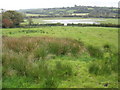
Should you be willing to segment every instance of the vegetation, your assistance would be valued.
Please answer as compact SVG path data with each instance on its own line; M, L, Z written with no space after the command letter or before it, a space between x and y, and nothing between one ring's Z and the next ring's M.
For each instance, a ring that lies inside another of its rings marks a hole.
M8 28L10 29L4 28L2 34L4 36L20 37L23 36L47 36L56 37L71 38L79 41L80 40L86 45L90 45L100 48L106 44L107 44L107 43L111 45L113 50L117 50L118 46L118 28L101 27L79 27L75 26L77 27L67 26L42 26L38 28Z
M2 56L3 62L3 88L117 88L118 86L118 78L117 73L118 75L117 67L118 69L117 60L118 56L117 54L118 42L117 34L118 30L117 28L89 27L76 27L66 26L68 27L60 26L53 27L51 26L45 26L47 27L31 28L9 28L3 29L3 52Z
M108 24L108 23L111 24L109 23L114 24L120 24L118 23L119 19L113 19L111 18L107 19L109 18L106 19L105 17L104 21L97 21L101 23Z
M98 26L102 26L104 24L109 26L112 25L119 25L118 20L117 18L98 18L100 19L96 18L87 18L73 17L56 17L58 18L54 17L56 18L31 18L32 20L32 24L48 24L48 22L43 21L46 20L69 20L69 19L73 20L77 20L77 19L81 20L85 20L88 21L86 20L91 19L91 21L94 21L101 24L101 25ZM28 21L30 20L26 19L25 18L24 22L21 23L22 27L24 25L29 25L29 22ZM93 25L92 23L91 26ZM30 17L29 16L29 18L30 18ZM97 23L97 25L98 25L98 24Z
M8 28L12 27L16 27L20 25L19 24L23 21L23 17L22 14L18 13L19 12L9 10L9 11L2 12L2 27Z
M118 47L118 28L119 26L117 17L119 17L117 13L118 13L118 8L112 7L101 7L83 6L79 6L75 5L74 7L51 8L35 9L28 9L15 11L11 11L11 10L3 12L2 20L2 24L3 29L2 34L2 66L3 64L2 71L2 84L3 88L118 88L119 83L118 76L118 58L119 54ZM52 19L58 19L58 21L61 19L85 19L91 21L98 22L95 24L83 24L67 23L67 26L60 22L58 23L48 23L43 20L50 20ZM18 12L22 12L24 14L18 13Z
M118 8L114 7L98 7L86 6L82 6L78 5L80 6L75 5L74 7L67 7L55 8L51 8L35 9L27 9L19 10L19 12L27 13L29 17L30 16L35 18L38 17L88 17L86 18L91 17L104 18L108 17L107 18L111 17L112 18L117 18L118 16ZM33 14L32 16L30 15Z

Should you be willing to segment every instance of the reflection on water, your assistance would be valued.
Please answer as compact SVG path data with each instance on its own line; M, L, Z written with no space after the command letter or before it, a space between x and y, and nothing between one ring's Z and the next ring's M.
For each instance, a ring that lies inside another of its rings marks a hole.
M59 19L57 20L42 20L46 23L61 23L65 25L73 23L74 24L82 23L85 24L98 24L100 23L96 21L103 21L99 19Z

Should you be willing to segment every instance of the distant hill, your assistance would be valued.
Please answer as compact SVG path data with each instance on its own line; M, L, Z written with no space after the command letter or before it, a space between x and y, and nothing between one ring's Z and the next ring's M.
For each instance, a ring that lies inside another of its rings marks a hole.
M38 14L39 16L43 15L42 16L44 15L47 16L45 15L50 16L75 16L90 17L118 17L118 8L114 7L100 7L86 6L79 6L75 5L74 7L68 7L54 8L42 8L38 9L40 8L36 9L22 9L17 11L27 14Z

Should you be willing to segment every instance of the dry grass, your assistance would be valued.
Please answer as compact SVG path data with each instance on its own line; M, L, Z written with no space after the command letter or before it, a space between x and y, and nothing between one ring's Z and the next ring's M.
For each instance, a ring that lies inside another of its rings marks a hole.
M64 38L60 38L44 37L23 37L19 38L9 37L3 37L3 52L2 57L4 69L3 70L3 74L12 76L10 75L14 73L14 72L20 74L24 75L30 73L31 70L33 70L33 71L35 75L36 76L39 70L35 72L34 71L37 70L38 64L36 64L36 61L42 60L42 61L46 60L51 59L57 56L64 56L62 55L74 56L79 55L85 52L86 49L85 49L84 45L80 42L73 40ZM35 67L37 69L34 69ZM31 69L32 67L33 69ZM30 66L31 65L33 66Z
M30 52L38 50L41 51L44 49L48 54L52 53L50 54L62 55L62 54L64 55L70 53L75 54L79 54L85 51L84 45L80 42L73 40L64 38L60 38L44 37L23 37L19 38L9 37L4 37L3 40L3 49L8 49L13 51L17 53L21 53L19 52L23 53L25 52L32 53Z

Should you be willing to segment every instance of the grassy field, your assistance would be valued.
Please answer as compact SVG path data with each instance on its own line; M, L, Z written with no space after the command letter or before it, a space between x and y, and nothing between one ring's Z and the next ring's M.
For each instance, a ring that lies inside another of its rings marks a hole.
M88 13L79 13L75 14L75 13L71 15L76 15L80 16L81 15L82 16L90 14Z
M47 15L35 14L26 14L26 16L47 16Z
M39 16L41 14L26 14L26 16Z
M100 46L100 47L104 45L105 44L109 44L115 47L114 49L118 47L118 28L114 28L98 27L76 27L68 26L70 27L66 26L68 27L62 26L51 27L47 26L49 27L32 28L15 28L7 29L3 29L3 35L8 36L16 37L27 36L46 36L59 37L70 38L83 41L85 45L87 45Z
M119 24L118 21L118 19L104 19L104 21L99 21L97 22L108 24L106 23L118 24Z
M3 29L2 36L3 34L3 88L117 88L118 86L117 58L118 42L118 28L95 27L85 27L51 26L51 27L47 26L49 27L29 28L13 28Z

